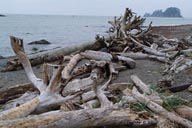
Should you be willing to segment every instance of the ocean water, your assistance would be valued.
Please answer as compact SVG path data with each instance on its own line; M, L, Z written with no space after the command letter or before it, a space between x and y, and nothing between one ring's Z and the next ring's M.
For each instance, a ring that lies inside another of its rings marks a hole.
M52 15L8 15L5 17L0 17L0 55L5 57L9 56L13 56L14 54L11 48L10 41L10 36L16 36L22 38L24 41L24 45L25 49L28 54L34 52L32 49L37 47L38 51L50 49L57 47L64 47L79 44L86 42L95 40L96 34L104 35L108 34L106 32L110 26L106 21L113 20L113 17L95 16L72 16ZM169 25L192 24L192 19L180 18L147 18L144 25L148 25L151 20L153 22L152 26ZM26 44L32 41L40 40L45 39L52 43L50 45L28 45Z

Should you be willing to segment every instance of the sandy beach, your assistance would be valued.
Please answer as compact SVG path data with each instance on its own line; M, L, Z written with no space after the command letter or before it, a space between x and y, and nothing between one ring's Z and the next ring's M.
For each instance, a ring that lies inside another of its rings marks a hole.
M150 60L137 60L136 63L136 68L123 71L119 73L118 78L113 82L132 82L130 81L130 77L133 73L134 74L138 75L145 83L152 85L157 85L158 80L162 78L163 68L164 68L164 64L156 61ZM181 25L183 26L169 27L156 27L152 28L152 32L161 34L168 38L176 38L180 39L182 38L186 38L191 35L192 35L192 25ZM16 70L18 71L4 72L0 72L0 88L5 88L19 84L22 84L30 82L28 79L24 70ZM192 81L192 69L190 69L176 75L175 80L174 86L182 85L184 84L191 83ZM187 99L191 100L192 98L192 94L186 90L178 93L180 95ZM33 67L33 69L36 75L41 78L42 69L42 65L37 66ZM0 59L0 66L1 70L4 66L5 68L6 63L9 58L4 58L6 59Z

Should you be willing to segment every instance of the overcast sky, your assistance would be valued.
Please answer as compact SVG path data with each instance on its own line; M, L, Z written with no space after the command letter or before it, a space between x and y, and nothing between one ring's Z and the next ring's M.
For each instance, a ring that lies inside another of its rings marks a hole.
M157 9L161 9L165 10L168 7L178 7L181 11L183 16L186 17L192 17L192 0L0 0L0 13L5 13L5 14L9 13L16 14L49 14L70 15L88 15L109 16L117 16L121 15L124 11L125 8L128 7L132 9L132 10L140 15L142 15L146 12L151 12Z

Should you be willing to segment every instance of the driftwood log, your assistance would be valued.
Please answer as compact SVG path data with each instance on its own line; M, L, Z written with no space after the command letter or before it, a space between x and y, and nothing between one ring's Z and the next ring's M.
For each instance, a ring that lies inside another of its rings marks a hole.
M173 110L183 117L188 119L191 120L192 120L192 116L190 115L192 115L192 111L191 107L186 106L182 105L184 106L179 106ZM144 94L150 94L151 92L149 88L149 86L148 86L135 75L132 75L131 78L137 87L142 90ZM163 101L161 99L158 95L157 93L152 94L154 95L153 97L149 97L149 99L161 105L162 105Z
M28 56L30 62L32 66L38 65L47 62L52 62L58 60L62 60L62 59L64 56L79 50L88 49L98 50L98 49L102 48L104 44L103 41L99 40L98 40L91 42L87 42L83 44L72 46L74 47L57 48L51 50L45 51L40 52L29 55ZM19 58L15 58L15 59L8 60L6 67L1 71L10 71L20 69L22 68L21 64L18 59ZM21 39L17 39L21 44L22 48L23 46L23 40ZM11 36L11 40L13 40L14 42L15 37ZM108 37L106 37L106 40L110 38Z
M44 64L43 69L43 80L36 77L31 67L29 60L25 54L24 49L22 45L21 40L17 38L11 37L11 41L12 47L24 68L30 81L32 82L35 88L39 91L38 96L29 100L22 104L1 112L0 115L0 126L13 127L55 127L53 126L60 127L93 127L91 126L117 125L140 126L150 126L156 124L156 120L152 119L148 119L143 122L143 119L141 122L135 121L138 117L139 118L137 114L132 114L129 109L113 108L113 103L110 101L108 99L103 92L103 89L107 88L107 86L111 80L111 75L109 81L105 84L98 88L96 83L98 83L98 79L100 79L102 75L98 74L103 72L99 69L101 68L96 69L91 73L90 78L85 79L86 83L81 83L79 89L77 89L79 81L75 82L72 81L66 84L65 88L61 88L61 82L62 71L66 70L61 66L54 65L52 77L50 79L46 70L48 65ZM68 100L72 100L79 95L78 91L83 91L82 88L88 88L89 84L93 84L93 89L97 98L99 99L101 105L101 109L90 109L80 110L68 112L53 112L45 113L45 109L55 106L60 105ZM37 113L44 113L44 114L37 116L30 116L26 118L29 114L34 112ZM115 71L112 66L110 68L111 74ZM87 83L88 79L90 79L91 83ZM75 90L71 90L73 85ZM64 93L61 96L61 90ZM15 102L19 102L18 98ZM122 118L117 119L117 116ZM68 63L72 63L72 61ZM75 63L78 61L74 61Z
M156 121L154 120L139 121L138 119L138 115L129 111L128 109L122 109L104 108L101 108L97 109L90 109L82 110L67 112L54 112L54 113L37 116L32 116L27 118L15 119L17 120L0 121L0 127L4 127L4 126L8 128L17 127L55 127L59 128L62 127L66 128L79 127L81 128L88 127L111 126L125 125L133 127L147 127L156 124Z

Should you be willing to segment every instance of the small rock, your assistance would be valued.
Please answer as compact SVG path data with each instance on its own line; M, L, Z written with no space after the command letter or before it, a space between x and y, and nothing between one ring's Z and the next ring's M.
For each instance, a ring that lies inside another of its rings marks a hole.
M191 84L188 88L188 91L191 92L192 92L192 86Z
M44 39L41 39L43 40L35 41L28 43L28 45L32 45L36 44L43 45L47 45L52 44L50 42Z

